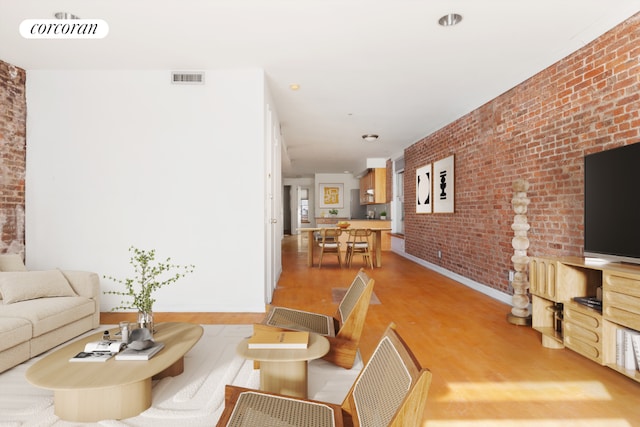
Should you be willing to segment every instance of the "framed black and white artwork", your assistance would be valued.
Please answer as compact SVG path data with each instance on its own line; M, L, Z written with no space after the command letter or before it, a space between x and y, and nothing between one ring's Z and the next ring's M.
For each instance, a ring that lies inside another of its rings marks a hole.
M450 213L454 212L455 183L454 168L454 156L452 155L444 159L434 162L433 169L433 213Z
M432 213L432 165L429 164L416 169L416 213Z

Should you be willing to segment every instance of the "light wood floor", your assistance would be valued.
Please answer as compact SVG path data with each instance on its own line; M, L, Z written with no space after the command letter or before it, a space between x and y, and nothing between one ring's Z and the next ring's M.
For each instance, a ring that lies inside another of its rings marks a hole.
M513 326L505 320L510 307L412 262L392 252L383 252L383 267L367 271L376 281L374 291L382 304L370 306L361 349L364 359L368 358L381 333L390 322L395 322L399 332L414 351L421 364L433 371L433 381L426 410L424 427L505 426L600 426L605 427L640 426L640 384L595 363L567 349L552 350L541 347L539 334L527 327ZM337 306L331 302L331 288L348 286L360 265L341 269L337 267L336 258L325 258L322 269L306 267L305 239L288 235L283 242L283 272L273 299L273 305L282 305L334 315ZM205 323L252 323L262 319L263 313L156 313L157 321L178 320ZM113 323L125 315L103 312L102 323Z

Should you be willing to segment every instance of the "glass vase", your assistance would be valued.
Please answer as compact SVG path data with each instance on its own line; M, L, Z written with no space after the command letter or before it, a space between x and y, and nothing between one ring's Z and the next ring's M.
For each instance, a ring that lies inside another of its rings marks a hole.
M138 319L137 323L139 328L144 328L148 329L153 335L154 331L154 323L153 312L149 311L149 312L138 311Z

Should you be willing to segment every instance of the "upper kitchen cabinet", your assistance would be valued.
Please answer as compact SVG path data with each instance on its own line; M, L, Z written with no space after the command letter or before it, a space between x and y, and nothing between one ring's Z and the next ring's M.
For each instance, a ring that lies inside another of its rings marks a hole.
M360 180L360 205L373 204L383 204L387 202L386 197L386 168L377 168L373 169L369 169L366 175L363 176Z

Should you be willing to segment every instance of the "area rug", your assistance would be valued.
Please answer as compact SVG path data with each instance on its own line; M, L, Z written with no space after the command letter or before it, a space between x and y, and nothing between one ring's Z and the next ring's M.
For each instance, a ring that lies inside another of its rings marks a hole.
M348 288L332 288L332 301L334 304L338 304L341 302L345 295ZM378 298L375 293L376 292L373 292L370 299L370 304L373 305L377 304L381 304L380 300Z
M59 419L54 413L52 392L34 387L25 380L25 371L44 355L40 356L0 374L0 427L36 426L40 427L103 426L110 427L139 426L143 427L208 426L215 425L224 408L224 390L226 383L253 388L259 388L259 371L253 369L253 363L236 355L235 349L238 342L252 333L252 325L203 325L204 331L203 337L185 357L185 369L182 375L162 379L153 383L151 407L136 417L123 420L106 420L95 423L73 423ZM340 404L362 368L362 362L359 356L352 369L348 370L338 367L323 360L317 360L309 362L309 398ZM106 325L91 333L110 327Z

